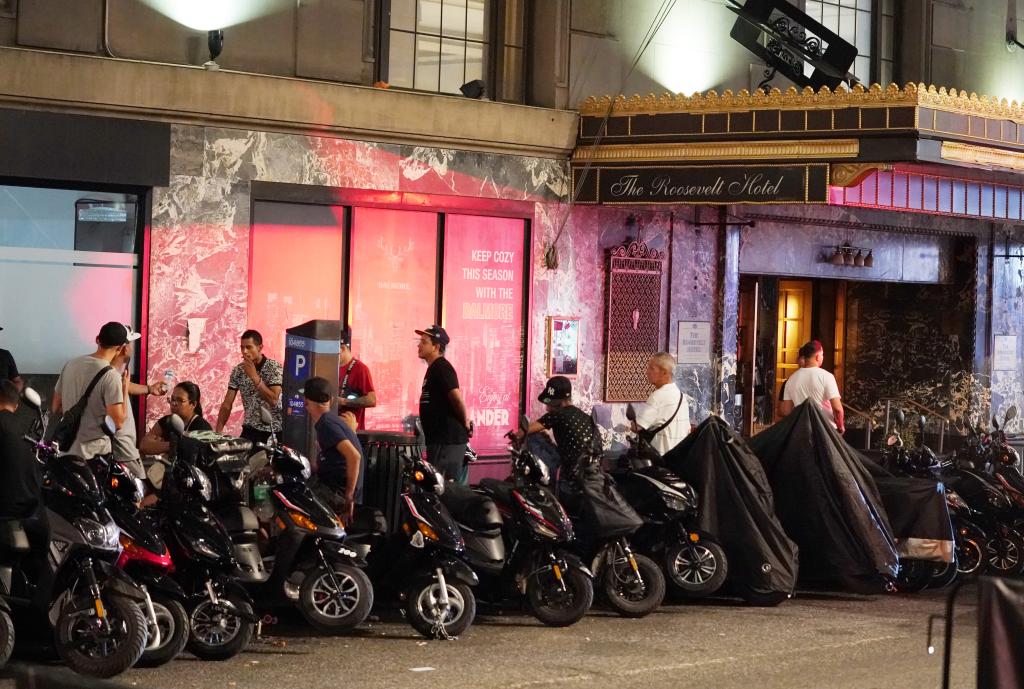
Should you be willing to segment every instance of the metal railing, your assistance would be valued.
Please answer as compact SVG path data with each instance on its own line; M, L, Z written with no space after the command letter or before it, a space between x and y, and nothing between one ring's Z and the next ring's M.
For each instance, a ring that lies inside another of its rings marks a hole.
M871 442L872 432L874 425L874 420L871 414L862 411L844 402L843 405L844 410L857 416L866 420L865 431L864 450L871 450Z

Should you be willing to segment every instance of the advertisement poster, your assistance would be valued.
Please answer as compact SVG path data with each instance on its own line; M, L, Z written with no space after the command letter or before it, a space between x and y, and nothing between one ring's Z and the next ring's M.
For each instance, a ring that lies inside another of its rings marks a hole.
M444 325L452 341L447 355L458 373L461 389L476 430L471 443L479 453L503 452L507 444L502 436L517 423L523 358L523 268L524 222L520 219L449 215L446 223L443 292Z
M354 355L369 365L379 404L366 412L366 426L368 430L401 431L408 416L417 414L425 366L417 355L418 336L413 331L428 327L435 322L437 234L437 214L428 212L357 208L353 212L349 311L349 319L352 329Z

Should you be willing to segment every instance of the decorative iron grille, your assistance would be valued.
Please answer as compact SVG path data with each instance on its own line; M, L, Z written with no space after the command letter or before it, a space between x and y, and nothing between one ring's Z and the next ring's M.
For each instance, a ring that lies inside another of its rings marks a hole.
M644 243L634 241L614 248L609 255L606 334L605 401L614 402L641 401L646 399L651 389L646 377L646 366L649 359L660 350L660 308L662 279L665 253L647 247Z

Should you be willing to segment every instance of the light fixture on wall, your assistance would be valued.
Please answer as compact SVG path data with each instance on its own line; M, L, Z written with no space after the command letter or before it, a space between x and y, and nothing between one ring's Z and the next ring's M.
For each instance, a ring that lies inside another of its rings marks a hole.
M843 244L826 248L832 250L830 255L827 251L822 255L822 260L827 262L834 266L845 267L872 268L874 263L872 250L864 247L856 247L844 242Z
M208 31L208 47L210 55L210 60L203 64L204 69L211 70L218 70L219 66L216 61L217 57L221 54L224 44L224 34L223 30L218 29Z

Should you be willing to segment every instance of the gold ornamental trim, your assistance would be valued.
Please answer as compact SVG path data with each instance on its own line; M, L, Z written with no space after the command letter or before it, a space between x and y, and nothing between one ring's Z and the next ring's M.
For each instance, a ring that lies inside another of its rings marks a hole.
M888 163L842 163L831 165L830 174L830 182L832 186L846 187L850 187L859 183L870 173L876 171L891 171L892 165Z
M828 140L788 140L709 142L693 143L584 146L578 147L573 155L573 161L588 162L680 161L697 160L743 160L830 159L856 157L859 153L859 141L855 139L832 139Z
M1003 168L1018 171L1024 171L1024 153L1017 152L976 145L945 141L941 145L940 155L941 159L955 162Z
M775 87L768 92L759 89L752 92L742 88L737 94L727 89L720 94L714 90L690 95L665 93L659 96L652 93L646 96L589 96L579 107L580 114L590 116L675 113L735 112L763 109L806 110L854 107L923 107L969 115L1010 120L1024 124L1024 104L963 91L910 82L901 88L893 83L884 88L876 83L867 88L859 84L850 89L841 85L834 91L825 86L816 91L809 87L799 90L793 85L783 92Z

